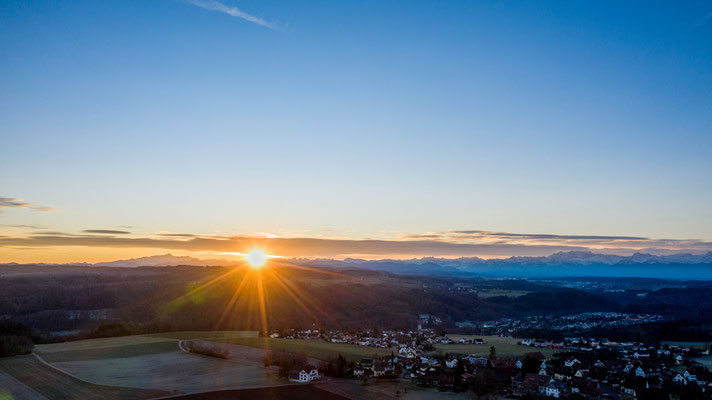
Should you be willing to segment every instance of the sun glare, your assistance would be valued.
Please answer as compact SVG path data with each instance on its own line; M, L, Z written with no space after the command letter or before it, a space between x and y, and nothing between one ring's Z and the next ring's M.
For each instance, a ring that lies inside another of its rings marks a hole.
M254 250L249 252L245 257L248 262L252 267L257 268L263 266L266 261L267 257L266 253L260 250Z

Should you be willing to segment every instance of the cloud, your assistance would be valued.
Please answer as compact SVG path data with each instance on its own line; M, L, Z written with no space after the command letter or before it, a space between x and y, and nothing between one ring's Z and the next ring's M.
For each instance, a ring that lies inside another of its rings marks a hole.
M41 212L46 212L57 211L52 207L50 207L33 203L27 202L21 199L0 196L0 208L29 208Z
M132 233L127 231L113 230L93 229L89 230L83 230L82 232L86 233L99 234L109 234L107 235L119 234L123 235L124 234L130 234Z
M0 226L14 228L33 229L46 229L45 227L38 225L17 224L0 224Z
M649 240L645 237L621 236L603 236L581 235L567 235L545 234L531 234L509 233L499 232L477 231L455 231L450 231L450 232L464 235L485 236L491 237L510 238L544 239L578 240Z
M252 15L241 10L236 7L226 5L216 0L186 0L187 3L212 11L216 11L235 17L275 30L281 30L280 27L259 17Z
M126 248L156 248L174 250L214 252L246 252L254 248L262 248L273 254L294 257L342 257L354 255L369 256L409 255L416 256L468 256L483 255L487 256L522 255L548 255L558 251L575 250L585 250L585 247L548 245L544 246L508 244L465 244L423 240L366 240L307 238L274 238L247 236L215 237L197 237L189 239L103 236L62 234L46 234L42 233L26 237L0 238L0 246L35 246L39 247L56 246L76 246Z
M145 248L199 252L230 252L243 253L255 248L261 248L270 253L287 257L332 258L358 257L365 258L401 258L431 256L446 257L472 257L547 256L560 251L593 251L607 254L630 255L636 252L646 252L659 255L684 252L705 253L712 250L712 242L695 239L648 239L631 236L557 235L551 234L517 234L480 231L475 238L471 232L466 242L459 238L456 231L415 235L396 240L354 239L310 237L270 237L250 235L238 236L208 236L162 233L146 237L123 234L119 236L62 233L45 231L32 233L24 237L0 237L0 247L43 247L76 246L107 248ZM92 233L117 232L104 230L86 230Z
M709 13L705 15L696 21L692 28L693 29L699 28L707 23L711 20L712 20L712 12L709 12Z

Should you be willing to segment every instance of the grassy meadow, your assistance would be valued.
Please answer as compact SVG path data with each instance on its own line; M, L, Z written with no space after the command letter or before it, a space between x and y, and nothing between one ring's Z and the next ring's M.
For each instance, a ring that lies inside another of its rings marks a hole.
M225 360L182 352L178 346L179 339L230 340L256 338L257 332L237 331L200 332L192 331L129 336L40 345L36 346L36 354L45 361L70 375L64 375L43 365L47 369L54 372L57 379L64 378L86 384L105 387L149 389L179 393L186 392L251 388L269 386L279 383L274 376L273 371L262 366L263 355L238 356L233 360ZM77 398L83 398L84 392L78 392ZM244 348L252 353L261 350ZM10 358L9 365L15 365Z
M126 399L142 399L169 395L169 391L137 389L135 388L100 385L86 382L60 372L43 364L32 355L0 358L0 372L7 374L39 394L49 399L104 399L108 398L121 400Z
M180 340L201 339L208 340L227 340L243 338L256 338L260 335L258 331L181 331L179 332L170 332L142 335L142 337L175 339Z
M443 354L453 352L469 354L480 356L488 357L490 353L490 347L495 346L497 358L517 358L528 352L534 352L539 351L548 358L560 350L535 347L530 347L517 344L521 339L516 338L492 336L447 335L452 339L457 340L463 338L467 339L480 338L484 339L484 344L480 345L468 344L440 344L435 346L437 351Z
M262 338L240 338L236 339L219 340L222 342L265 349L286 351L302 353L309 357L321 360L326 360L337 357L340 354L349 361L358 361L363 358L368 358L374 355L382 356L391 354L392 350L373 347L360 346L349 344L332 343L318 340L279 339Z

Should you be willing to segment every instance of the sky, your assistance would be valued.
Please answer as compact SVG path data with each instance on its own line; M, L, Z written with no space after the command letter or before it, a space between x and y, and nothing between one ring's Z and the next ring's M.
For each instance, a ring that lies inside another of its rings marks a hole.
M292 2L232 0L7 1L0 2L0 262L92 262L173 252L207 258L256 246L284 256L317 257L506 256L551 254L558 251L585 250L620 254L712 251L712 7L709 2L639 1L520 1L414 1Z

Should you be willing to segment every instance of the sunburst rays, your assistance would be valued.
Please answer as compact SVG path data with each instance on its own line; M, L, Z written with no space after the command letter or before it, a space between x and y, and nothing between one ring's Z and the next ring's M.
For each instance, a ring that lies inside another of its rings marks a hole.
M263 268L236 267L215 277L209 278L164 305L163 309L165 313L180 312L180 308L195 298L209 294L218 285L230 283L230 279L234 278L234 287L213 325L213 330L232 329L238 325L252 328L258 325L261 332L269 333L271 316L270 311L270 298L276 296L282 301L289 299L314 324L330 323L336 324L327 305L318 303L314 298L310 297L297 281L303 279L295 279L293 272L297 271L317 274L349 280L354 279L352 276L337 272L302 266L270 259Z

